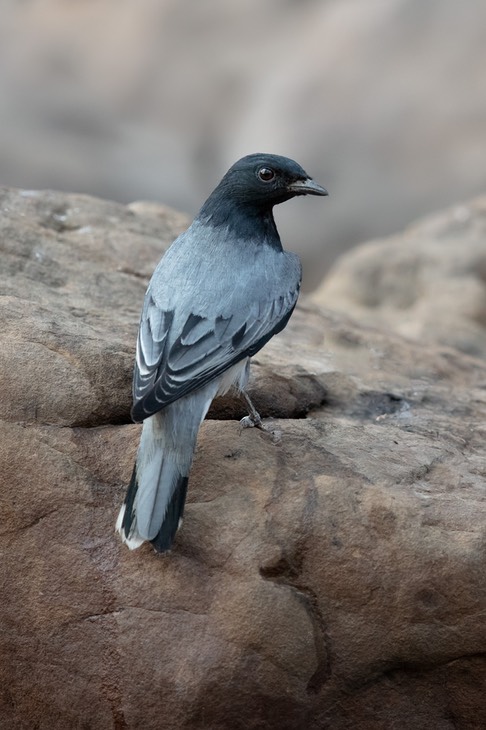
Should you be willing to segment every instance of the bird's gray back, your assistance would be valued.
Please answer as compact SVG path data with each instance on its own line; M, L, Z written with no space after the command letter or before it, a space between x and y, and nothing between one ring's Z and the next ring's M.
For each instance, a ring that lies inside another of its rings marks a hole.
M298 298L301 273L300 261L297 256L268 245L263 241L242 241L226 235L220 228L209 228L197 222L177 239L156 268L145 297L139 331L133 387L134 405L131 412L134 420L141 420L188 393L197 389L219 376L238 362L253 355L275 334L285 326Z
M177 319L185 320L190 313L206 318L235 316L240 308L247 309L252 303L273 301L298 289L301 276L301 263L295 254L276 249L262 241L241 240L231 235L227 229L204 224L196 220L171 246L155 270L149 288L156 304L163 310L175 312L174 331L180 330L184 323L178 327Z

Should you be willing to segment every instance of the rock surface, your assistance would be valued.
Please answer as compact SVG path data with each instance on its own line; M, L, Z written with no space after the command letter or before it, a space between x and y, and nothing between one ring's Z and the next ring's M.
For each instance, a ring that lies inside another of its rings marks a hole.
M456 206L433 215L390 238L364 244L339 259L313 296L318 303L353 317L369 325L385 327L414 340L454 347L468 354L486 357L486 195L471 202Z
M9 395L0 402L0 417L9 421L49 423L55 425L97 425L127 420L130 406L130 393L127 385L133 365L133 345L146 282L156 262L175 235L187 226L186 218L171 211L141 203L125 206L85 196L2 189L0 193L0 252L2 263L0 274L1 309L0 314L0 367L2 390Z
M184 523L171 554L158 557L148 545L129 553L112 530L137 445L139 426L128 423L131 360L145 278L182 221L167 212L141 206L124 207L77 196L4 192L0 199L2 260L8 264L0 273L2 414L0 423L1 599L0 606L0 727L9 729L218 730L246 728L337 730L473 729L486 727L485 529L485 465L486 365L453 349L409 342L396 335L365 327L304 300L285 331L256 356L251 391L263 415L279 416L272 424L283 433L279 442L254 429L240 433L236 420L243 412L235 399L218 404L201 429Z

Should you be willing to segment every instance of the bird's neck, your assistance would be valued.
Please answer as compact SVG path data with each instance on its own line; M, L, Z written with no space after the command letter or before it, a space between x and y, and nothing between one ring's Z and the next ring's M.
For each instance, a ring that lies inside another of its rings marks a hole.
M220 204L208 206L204 205L197 218L204 224L226 229L238 240L247 241L252 241L259 244L264 243L280 251L283 250L281 242L276 226L272 208L262 209L240 203L225 204L220 202Z

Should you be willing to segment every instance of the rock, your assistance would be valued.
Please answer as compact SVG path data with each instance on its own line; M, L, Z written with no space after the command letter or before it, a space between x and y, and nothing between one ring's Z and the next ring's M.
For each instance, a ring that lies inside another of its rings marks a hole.
M171 553L160 557L148 545L130 553L114 534L114 522L130 473L141 427L128 423L130 363L145 277L170 236L159 209L133 210L83 197L52 194L29 196L8 190L1 199L3 228L1 241L11 278L2 278L2 335L2 417L0 421L1 549L0 726L11 729L128 728L154 730L250 728L332 730L398 728L479 729L485 726L486 638L484 568L486 365L481 361L452 349L407 341L397 335L358 325L341 314L331 314L304 298L286 330L257 355L251 391L263 416L280 414L270 423L283 433L279 442L255 429L239 430L240 407L234 399L219 404L202 428L191 478L185 521ZM53 200L81 229L55 231L50 225ZM30 364L13 359L16 352L26 353ZM79 233L87 225L94 227L88 238Z
M187 220L173 211L168 215L161 206L158 215L144 204L125 206L85 196L2 189L0 193L0 253L2 260L0 279L2 302L0 313L0 367L3 391L10 395L0 401L0 417L9 421L88 426L129 420L130 390L127 386L133 366L133 349L143 295L149 275L168 244L187 224Z
M388 328L410 339L454 347L470 355L486 357L486 195L475 200L433 215L390 238L361 245L338 260L313 296L317 302L336 311L345 313L369 325Z

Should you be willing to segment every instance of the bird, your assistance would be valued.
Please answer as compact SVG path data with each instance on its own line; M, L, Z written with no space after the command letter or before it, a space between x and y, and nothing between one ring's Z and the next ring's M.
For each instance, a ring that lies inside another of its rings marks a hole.
M155 269L145 295L137 339L133 384L132 420L143 424L136 460L124 502L119 512L116 528L127 547L133 550L148 540L159 554L170 550L182 520L188 486L188 481L199 429L214 398L234 387L241 392L248 405L249 415L242 419L242 426L262 426L262 421L245 390L249 375L250 359L275 335L284 329L296 305L300 289L302 272L299 256L283 249L273 215L273 207L297 196L308 195L327 196L327 190L312 179L296 161L280 155L257 153L242 157L230 168L202 206L191 225L169 247Z

